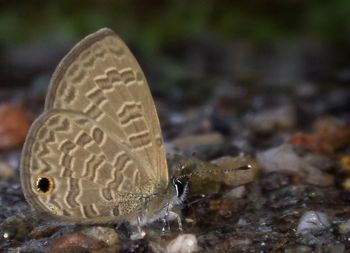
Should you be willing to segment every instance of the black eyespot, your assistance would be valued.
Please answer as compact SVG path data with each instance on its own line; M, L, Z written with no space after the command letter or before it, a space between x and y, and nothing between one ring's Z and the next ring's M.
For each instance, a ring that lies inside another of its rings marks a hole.
M53 184L51 179L47 177L38 177L36 183L36 188L39 193L47 193L51 191L53 187Z
M173 184L176 190L177 197L181 198L180 197L183 195L185 189L185 185L178 179L174 177L172 180L172 184Z

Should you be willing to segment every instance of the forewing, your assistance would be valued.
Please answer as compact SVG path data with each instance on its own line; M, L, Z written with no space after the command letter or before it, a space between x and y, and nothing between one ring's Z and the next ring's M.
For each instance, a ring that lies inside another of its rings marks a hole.
M38 118L32 126L23 149L21 176L22 187L27 200L37 211L48 213L59 218L86 223L106 222L124 219L137 213L142 206L145 197L155 192L157 186L147 174L140 159L131 152L127 146L113 139L107 129L82 114L61 110L51 110ZM44 191L39 186L39 180L47 179Z
M155 179L166 184L168 183L168 171L159 122L154 103L145 77L135 58L124 43L112 30L104 28L84 39L73 48L61 62L57 68L52 78L46 102L46 110L57 109L66 109L81 112L105 127L110 132L112 137L128 146L132 152L138 155L145 165L147 175L155 175Z

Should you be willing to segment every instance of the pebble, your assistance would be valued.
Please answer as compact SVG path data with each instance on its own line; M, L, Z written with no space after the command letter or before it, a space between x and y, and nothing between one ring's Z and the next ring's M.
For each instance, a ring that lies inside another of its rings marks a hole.
M347 222L341 223L338 227L338 229L339 233L344 234L350 232L350 219L346 221Z
M350 172L350 154L346 155L344 155L340 160L341 168L343 171L349 174Z
M221 150L224 143L224 137L219 133L208 133L204 134L192 135L184 137L179 137L173 140L172 143L173 148L178 151L187 156L191 156L195 154L197 158L204 159L215 156Z
M218 133L210 133L206 134L198 135L194 135L183 137L179 137L172 141L174 147L180 150L184 149L188 149L194 145L219 145L223 144L224 140L222 135Z
M249 128L255 132L272 132L276 130L281 130L290 129L294 127L296 123L296 115L295 108L290 105L286 105L275 108L256 113L257 114L251 114L246 117L246 121Z
M107 227L97 226L93 226L95 227L88 227L80 232L86 235L99 241L101 241L110 246L113 245L118 244L119 242L119 237L115 230L115 229Z
M289 138L288 142L293 144L298 145L310 151L325 154L332 154L336 151L340 149L345 147L350 144L350 124L346 122L336 118L330 117L326 117L318 119L314 124L313 132L308 134L302 133L298 133L293 136Z
M15 148L23 144L28 130L30 126L30 122L23 108L17 105L11 104L1 104L0 107L0 149L6 149Z
M334 244L328 244L325 248L325 252L334 253L345 253L346 248L344 244L340 243L336 243Z
M229 198L221 198L219 199L214 199L209 201L208 206L208 210L217 212L220 216L227 218L231 217L232 216L233 204L233 200Z
M31 225L27 223L25 219L23 217L17 216L11 216L13 217L9 217L3 221L0 225L0 239L8 239L23 240L28 235L31 228Z
M313 211L308 211L302 216L297 227L297 234L303 234L301 235L317 233L318 232L330 228L331 224L327 215L327 214L321 212Z
M66 234L52 241L50 245L50 251L51 253L62 252L84 252L84 250L88 250L88 251L100 249L105 247L104 243L101 243L101 242L83 234L78 232L67 234Z
M307 246L301 245L299 246L297 246L293 248L289 248L285 249L284 253L309 253L314 252L311 250L313 249Z
M198 244L196 236L192 234L181 234L169 243L165 250L166 253L188 253L197 252L200 250Z
M46 225L40 225L33 228L33 230L28 234L29 238L34 239L40 239L46 237L48 237L52 235L59 230L60 227L56 225L44 224Z
M242 198L246 193L246 186L243 185L241 186L236 187L225 194L225 196L233 199L240 198Z
M282 172L297 175L304 179L308 183L321 186L330 186L334 184L334 176L323 171L325 170L324 166L328 164L327 163L324 156L313 154L306 155L304 154L299 154L296 147L290 144L282 144L282 145L267 150L262 152L258 153L257 157L257 161L261 164L265 172Z
M237 222L236 225L239 226L244 226L248 225L248 223L244 218L240 218Z
M4 162L0 162L0 178L14 178L16 174L13 168L8 164Z
M224 241L225 247L227 250L233 248L231 249L236 248L236 249L238 248L242 250L243 253L252 243L253 243L251 239L247 238L241 238L231 237Z
M346 178L344 182L342 184L343 188L347 191L350 191L350 178Z

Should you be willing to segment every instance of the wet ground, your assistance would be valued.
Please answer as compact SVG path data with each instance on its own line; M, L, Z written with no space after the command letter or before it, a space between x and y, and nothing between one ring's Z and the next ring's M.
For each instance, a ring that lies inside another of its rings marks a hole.
M192 190L180 211L184 231L179 231L177 222L170 222L170 230L162 231L163 223L155 223L145 228L146 235L144 239L130 240L131 230L129 224L113 224L102 226L82 226L74 224L63 224L35 216L24 199L19 182L19 163L21 148L25 134L31 122L42 111L46 85L51 71L31 71L30 66L6 65L19 68L20 77L9 74L4 79L5 85L0 87L0 96L3 102L0 106L0 247L3 252L224 252L328 252L333 253L350 252L350 178L350 110L349 71L342 65L332 65L337 58L325 58L334 49L324 46L313 52L312 43L300 42L259 51L246 45L222 43L214 41L191 41L166 50L163 57L153 59L157 64L146 58L140 62L146 71L156 102L166 144L170 168L176 168L180 159L190 159L195 168L207 169L224 157L231 157L225 164L224 168L236 168L242 155L251 155L250 162L258 163L256 173L248 175L243 185L222 175L214 181L192 179ZM239 179L243 178L241 174L236 174Z

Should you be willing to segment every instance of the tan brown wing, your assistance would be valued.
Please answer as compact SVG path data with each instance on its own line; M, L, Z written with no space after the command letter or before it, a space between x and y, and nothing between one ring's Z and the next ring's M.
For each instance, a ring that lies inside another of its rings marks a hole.
M158 189L156 184L146 171L143 162L138 156L131 152L127 146L115 141L104 127L81 114L62 110L50 110L35 121L32 126L23 149L23 154L21 163L21 180L23 191L27 200L37 211L50 214L61 219L84 223L102 223L112 221L128 219L137 215L144 206L145 197L153 195Z
M59 64L52 78L46 102L46 110L57 109L65 109L80 112L104 126L112 135L114 139L129 147L131 151L141 157L142 162L148 165L147 170L152 169L147 174L155 174L157 179L165 183L164 189L168 182L168 171L159 122L154 103L145 77L135 58L120 38L112 30L104 28L88 36L76 45Z

